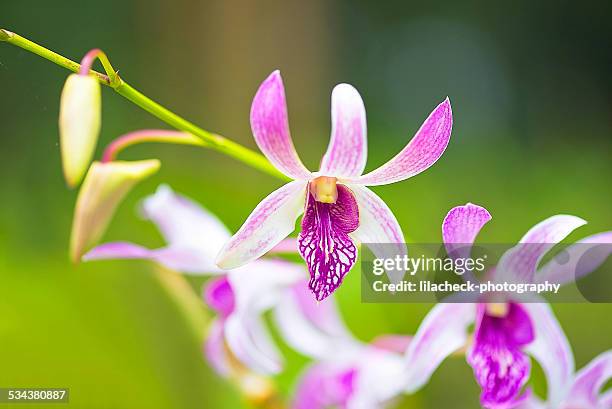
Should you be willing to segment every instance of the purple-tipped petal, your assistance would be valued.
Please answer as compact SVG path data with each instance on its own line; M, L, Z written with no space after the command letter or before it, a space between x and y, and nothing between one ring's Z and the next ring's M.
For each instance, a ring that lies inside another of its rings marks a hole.
M352 235L356 240L367 245L376 257L381 259L390 258L394 258L398 255L403 256L408 254L403 233L397 220L392 212L383 200L372 191L366 187L357 185L349 185L357 201L359 207L360 223L359 227ZM390 281L394 283L398 282L403 278L405 271L397 270L391 272L387 272Z
M442 226L442 236L447 252L451 257L464 258L469 257L471 250L471 246L474 242L476 237L484 225L491 220L491 215L485 208L471 203L461 206L455 207L449 211L444 220Z
M442 361L452 353L465 345L468 339L468 326L474 322L476 314L476 304L444 304L440 303L433 307L421 324L406 352L406 366L408 373L407 392L412 393L419 389L428 381L432 374Z
M156 249L150 249L128 242L111 242L97 246L91 250L82 257L82 261L106 260L119 259L140 259L153 261L173 270L188 274L219 274L223 272L214 264L212 259L194 249L189 249L168 247Z
M557 407L567 388L569 388L574 370L574 360L568 340L548 304L541 303L520 304L528 313L535 331L535 340L526 347L526 351L535 358L543 369L547 379L548 401L551 407Z
M424 171L436 162L443 153L449 143L452 127L452 113L450 101L447 99L437 106L422 125L413 138L399 154L377 169L365 175L351 179L351 183L367 185L384 185L407 179Z
M585 367L578 372L575 378L574 383L569 393L568 398L564 401L564 405L570 408L579 408L583 407L588 408L594 408L599 407L604 408L611 407L606 405L598 406L605 397L600 397L601 388L612 378L612 350L601 354Z
M360 343L354 339L342 320L333 297L328 298L320 302L314 300L304 280L295 285L290 291L285 292L274 311L274 319L281 335L285 342L295 350L309 357L317 359L332 359L336 357L339 349L346 352L360 347Z
M367 138L365 109L361 98L357 90L349 84L338 84L332 92L332 127L330 143L321 163L320 172L323 175L341 177L353 177L361 175L365 167L367 158Z
M516 246L506 252L500 260L495 271L495 277L500 280L530 282L534 282L534 274L540 261L548 251L567 236L574 230L587 222L578 217L569 215L555 215L539 223L533 227L527 232Z
M252 131L256 142L263 153L275 167L288 176L294 179L309 179L311 174L302 163L294 147L289 130L287 107L283 82L279 71L274 71L260 86L252 103L250 118Z
M563 253L569 257L555 258L547 263L536 273L535 278L536 282L543 282L548 281L554 283L563 284L575 281L584 276L589 274L598 268L610 255L612 251L612 232L609 231L593 235L583 239L566 248Z
M344 277L353 266L357 257L357 248L348 234L356 230L359 225L359 211L357 203L351 191L343 185L337 185L338 196L335 203L322 203L315 200L309 192L304 216L302 220L302 229L298 238L298 250L306 262L311 276L309 286L317 300L321 301L328 296L340 286Z
M231 373L232 367L230 358L225 347L223 322L220 320L214 320L211 324L204 345L204 353L208 362L212 365L213 369L220 375L224 377L229 377Z
M304 181L293 181L283 186L263 199L253 211L239 230L223 247L217 257L216 263L220 268L229 269L241 266L260 257L271 249L294 230L297 217L304 211L304 203L307 186Z
M512 403L518 398L520 390L529 378L530 368L530 362L528 356L522 351L523 347L534 340L534 330L530 318L523 308L513 302L509 307L507 315L502 317L488 315L484 304L479 305L478 319L474 336L474 343L467 357L468 362L472 367L477 380L482 389L481 398L481 403L484 407L493 408Z

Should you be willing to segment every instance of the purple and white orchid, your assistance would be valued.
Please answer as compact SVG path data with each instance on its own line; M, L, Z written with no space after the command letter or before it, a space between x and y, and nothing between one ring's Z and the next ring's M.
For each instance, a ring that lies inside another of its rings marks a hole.
M373 409L386 407L392 400L402 394L405 387L406 372L403 354L410 340L409 336L381 336L368 345L356 339L345 326L331 297L321 302L313 300L305 286L296 284L290 292L285 292L274 311L275 321L282 337L293 349L315 360L304 372L298 384L293 403L294 409L320 409L332 407L340 407L350 409Z
M265 254L294 230L296 219L304 212L297 247L307 264L311 277L309 286L318 301L327 298L339 285L357 259L357 243L397 243L397 253L405 253L404 236L396 218L383 200L366 187L393 183L412 177L433 165L443 153L449 141L452 127L451 105L448 99L436 107L407 146L397 155L378 169L363 175L367 157L366 120L364 104L357 90L349 84L339 84L333 89L331 101L332 121L331 139L318 172L310 172L302 163L296 152L290 135L284 87L280 73L276 70L262 83L253 100L250 119L255 141L263 153L277 169L294 180L275 191L261 201L239 230L222 249L217 259L218 266L227 269L239 267Z
M550 307L544 303L520 303L510 300L503 303L474 303L438 304L428 314L407 350L407 361L409 373L409 391L416 390L427 381L433 372L445 358L468 343L468 326L475 322L474 334L467 352L467 361L472 367L477 380L482 389L481 404L488 408L498 408L518 405L528 394L519 395L529 376L531 364L527 353L538 361L546 374L548 386L548 400L552 408L557 406L571 382L574 364L569 344ZM506 277L510 274L535 283L555 275L557 283L572 280L577 260L584 250L577 245L568 247L570 262L562 266L552 261L537 270L539 262L550 249L577 228L587 222L577 217L566 215L557 215L543 221L527 232L518 245L507 251L502 257L497 267L488 271L494 281L496 273ZM443 239L449 255L469 255L470 251L466 244L471 246L481 228L492 218L487 210L473 203L453 208L447 215L442 226ZM585 238L578 243L612 243L612 232L605 232ZM591 263L591 270L579 272L586 275L598 266Z
M236 359L252 371L263 374L278 373L282 368L282 358L271 338L262 317L264 313L275 306L284 290L298 282L303 283L307 275L305 269L297 264L275 259L260 259L246 266L228 272L218 269L213 261L221 246L230 237L230 233L218 219L204 208L187 198L173 192L170 187L163 185L157 189L156 193L143 201L142 215L155 223L168 243L166 247L150 249L128 242L105 243L94 248L83 257L85 261L107 259L145 259L154 261L168 268L189 274L218 275L207 284L204 293L204 301L217 312L217 319L212 322L205 346L206 356L217 371L224 376L231 376L237 371Z

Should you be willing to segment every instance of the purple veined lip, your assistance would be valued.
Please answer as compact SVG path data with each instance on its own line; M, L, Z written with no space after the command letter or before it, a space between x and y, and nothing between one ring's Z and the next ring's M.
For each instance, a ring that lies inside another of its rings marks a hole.
M341 184L336 184L337 196L335 203L324 203L316 200L310 189L307 194L305 211L301 225L302 229L298 237L298 250L306 262L311 276L309 287L318 301L323 300L339 287L345 276L355 263L357 256L357 248L349 235L359 227L359 211L357 202L350 189Z
M210 280L207 284L204 291L204 299L206 303L218 313L221 317L226 318L235 310L235 298L234 291L227 277L225 276Z
M467 357L468 363L472 366L476 378L482 389L481 398L482 405L488 408L506 404L517 398L521 389L529 378L530 368L530 360L522 349L534 340L534 327L527 313L518 303L508 303L505 310L496 315L488 312L485 303L478 306L476 327L474 335L474 343Z

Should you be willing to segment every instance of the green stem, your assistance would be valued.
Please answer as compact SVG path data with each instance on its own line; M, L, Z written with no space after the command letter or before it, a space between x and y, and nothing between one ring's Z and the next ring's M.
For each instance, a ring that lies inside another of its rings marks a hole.
M108 59L101 59L105 68L110 67L111 71L106 75L93 70L89 72L96 77L101 84L109 86L122 96L176 129L193 134L203 140L205 146L218 151L275 177L285 181L290 179L279 171L262 155L222 136L207 131L184 119L146 96L122 80L112 68ZM0 29L0 40L19 47L42 57L62 67L74 72L79 72L80 64L5 29ZM109 76L114 80L109 80Z

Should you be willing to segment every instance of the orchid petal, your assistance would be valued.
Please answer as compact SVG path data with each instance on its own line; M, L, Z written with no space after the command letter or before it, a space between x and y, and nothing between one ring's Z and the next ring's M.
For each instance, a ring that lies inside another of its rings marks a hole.
M261 374L277 374L282 368L282 359L277 347L273 342L263 321L262 317L256 314L251 313L249 314L233 314L228 317L225 323L225 338L228 346L237 359L250 369Z
M448 254L453 257L462 258L469 257L471 250L471 246L474 242L476 237L484 225L491 220L491 215L485 208L471 203L461 206L455 207L449 211L444 220L442 226L442 237Z
M144 217L154 222L170 246L184 248L188 248L201 253L209 260L214 260L221 247L230 237L230 233L224 224L215 216L201 205L186 197L176 193L168 185L160 185L155 193L144 200L142 204L142 212Z
M84 256L82 260L118 259L148 259L159 263L171 269L185 273L198 274L223 272L215 265L214 260L223 243L229 239L230 235L225 226L213 215L201 206L184 196L177 194L167 185L160 185L155 193L144 200L142 206L143 215L155 223L168 243L168 247L151 250L134 244L122 242L104 244L95 248Z
M468 339L467 327L475 320L476 308L475 304L436 304L424 319L412 341L409 345L405 356L408 375L406 390L411 393L417 390L427 382L434 371L447 356L465 345Z
M548 401L552 408L557 406L570 384L574 368L574 360L569 343L559 323L555 317L549 305L544 303L526 303L521 305L529 314L535 333L535 340L525 347L526 351L538 361L546 376L548 389Z
M276 324L284 341L295 350L307 356L318 359L331 359L336 357L339 350L346 354L347 349L353 350L360 345L353 337L346 327L340 316L334 299L330 297L320 302L316 301L312 298L305 281L297 284L283 295L277 306L273 311Z
M365 168L367 157L367 138L365 109L361 97L356 89L348 84L338 84L332 92L332 127L330 143L321 163L320 173L324 175L343 177L352 177L361 175Z
M612 232L604 232L587 237L566 248L563 253L569 257L563 257L563 261L559 258L555 258L547 263L536 273L535 278L536 282L543 282L547 281L555 283L562 284L575 281L581 277L589 274L598 268L608 258L612 251Z
M364 186L354 185L349 185L357 201L359 208L360 225L356 231L351 234L354 238L360 242L368 246L377 258L394 258L398 255L402 257L408 254L403 233L399 224L393 213L382 199L372 191ZM399 270L387 272L390 280L393 283L399 282L403 277L405 271Z
M170 269L188 274L219 274L223 272L216 266L211 258L192 249L188 249L168 247L156 249L150 249L128 242L110 242L97 246L91 250L82 257L82 261L125 259L137 259L150 260L158 263Z
M286 237L294 230L297 217L303 212L306 192L306 183L302 181L293 181L283 186L263 199L253 211L239 230L223 247L217 257L216 263L220 268L229 269L238 267L260 257Z
M452 127L452 113L450 101L447 99L437 106L425 121L410 142L399 154L377 169L367 174L350 180L349 182L371 186L388 184L407 179L422 172L434 164L441 156L449 143Z
M402 355L370 347L360 354L356 361L357 369L354 383L353 392L349 398L347 408L353 409L380 408L386 407L390 400L402 394L405 387L408 383L406 372L406 364L403 359Z
M224 377L230 376L231 370L231 362L226 350L224 340L224 330L223 323L219 320L214 320L211 324L204 346L204 352L207 359L217 373Z
M567 407L596 407L600 399L599 394L602 388L612 377L612 350L603 353L596 358L584 368L579 371L576 376L572 387L569 393L568 398L564 403Z
M307 272L301 264L278 260L261 259L242 267L228 271L228 279L234 292L236 309L239 312L262 312L276 305L282 296L289 288L307 277Z
M536 269L540 261L548 251L572 232L572 231L587 223L583 219L569 215L555 215L539 223L533 227L527 232L516 246L506 252L500 260L495 271L496 278L502 280L516 280L529 282L533 282Z
M231 270L228 274L228 281L234 298L232 312L226 319L225 332L227 344L234 355L245 365L256 372L266 374L280 372L282 361L279 351L272 340L263 320L263 312L276 305L281 296L291 286L297 282L305 279L306 273L302 266L294 263L274 260L259 260L247 266Z
M346 408L346 403L353 391L356 371L349 366L326 363L319 363L309 366L301 377L295 395L295 399L292 405L292 409L323 409L333 407Z
M287 107L283 82L279 71L274 71L260 86L252 103L250 118L252 131L256 142L263 153L275 167L288 176L294 179L309 179L312 173L306 169L297 154L290 135L288 120Z

